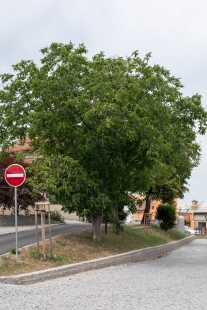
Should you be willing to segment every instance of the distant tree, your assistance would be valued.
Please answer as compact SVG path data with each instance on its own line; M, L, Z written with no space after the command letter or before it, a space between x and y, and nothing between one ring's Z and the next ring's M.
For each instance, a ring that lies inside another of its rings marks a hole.
M156 212L156 218L160 221L160 225L161 229L165 230L166 231L174 227L176 219L176 207L172 205L168 204L161 204L163 205L159 205Z

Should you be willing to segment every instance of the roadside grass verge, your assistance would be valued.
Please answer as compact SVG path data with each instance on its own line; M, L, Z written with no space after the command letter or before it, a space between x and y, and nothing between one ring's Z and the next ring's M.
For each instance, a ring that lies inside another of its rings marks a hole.
M46 249L46 257L40 256L38 259L36 246L30 246L19 251L19 256L17 262L15 255L11 254L0 257L0 276L5 276L14 275L47 269L63 265L85 261L122 253L138 249L160 245L178 240L189 236L174 229L173 229L166 232L160 229L160 227L155 225L147 230L140 226L126 226L123 235L118 235L113 233L110 227L108 229L108 234L106 235L102 231L102 238L101 242L92 242L92 229L69 233L52 239L53 255L51 259L49 253L49 243L47 240ZM41 243L40 245L40 253L42 252Z

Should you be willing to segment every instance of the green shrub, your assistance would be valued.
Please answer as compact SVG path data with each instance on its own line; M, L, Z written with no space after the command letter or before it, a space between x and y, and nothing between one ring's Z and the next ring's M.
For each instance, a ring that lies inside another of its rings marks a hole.
M51 220L60 221L58 222L64 223L64 219L61 214L58 210L55 210L51 212Z
M59 255L54 255L53 258L54 261L57 262L62 262L63 261L63 257Z
M173 206L169 204L161 204L163 205L159 205L156 212L156 218L160 221L160 225L161 229L165 230L166 231L174 227L176 219L176 208Z
M16 254L16 248L11 248L10 251L11 254ZM19 255L19 251L18 249L18 253Z
M52 221L53 220L58 221L62 223L64 223L64 217L62 217L61 213L57 210L53 210L55 211L51 211L50 216ZM45 215L45 219L48 219L48 213L46 210ZM38 216L40 217L41 216L41 212L38 212L37 215Z

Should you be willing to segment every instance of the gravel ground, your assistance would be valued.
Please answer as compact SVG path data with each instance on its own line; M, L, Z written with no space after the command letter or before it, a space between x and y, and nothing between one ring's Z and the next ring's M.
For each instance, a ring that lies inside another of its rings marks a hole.
M46 310L60 310L73 309L77 310L126 309L156 309L182 310L193 309L207 309L206 277L207 275L207 239L196 239L192 243L177 250L166 256L156 260L133 264L107 268L78 274L72 276L30 285L26 286L4 285L0 285L0 309L21 310L35 309Z

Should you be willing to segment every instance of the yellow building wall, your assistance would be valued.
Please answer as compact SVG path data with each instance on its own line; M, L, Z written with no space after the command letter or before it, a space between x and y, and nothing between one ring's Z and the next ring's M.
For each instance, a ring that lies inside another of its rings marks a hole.
M155 220L156 216L157 207L161 204L162 204L162 201L158 200L153 200L151 203L150 209L151 219L151 220ZM145 204L143 203L143 206L141 208L137 207L137 209L140 209L140 214L135 213L134 216L134 220L142 220L144 215L144 212ZM178 199L175 199L175 205L177 211L178 202ZM145 198L140 196L138 196L135 198L143 200L143 202Z
M192 212L191 214L179 213L178 216L182 216L184 217L185 225L191 227L193 230L194 228L194 215Z
M79 216L76 215L76 213L66 213L62 211L61 210L62 206L59 204L51 204L50 207L51 211L55 211L55 210L59 211L64 218L67 219L79 220ZM28 206L29 214L28 213L24 211L20 211L19 214L20 215L27 215L31 214L32 216L35 213L33 208ZM2 210L2 206L0 209L0 215L13 215L13 211L8 209L4 211Z

